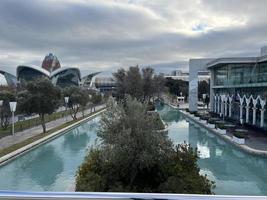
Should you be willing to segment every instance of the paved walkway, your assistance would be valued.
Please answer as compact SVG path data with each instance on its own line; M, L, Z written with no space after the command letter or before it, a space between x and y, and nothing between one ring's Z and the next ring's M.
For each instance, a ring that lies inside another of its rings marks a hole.
M41 133L42 133L43 130L41 125L28 129L24 130L20 132L16 132L14 136L12 135L7 136L0 139L0 150L1 150L10 146L21 142L25 140ZM65 123L73 120L71 116L69 114L68 116L46 123L46 125L47 131L48 131L61 125ZM95 107L95 111L97 111L103 108L104 106L105 105L100 105ZM91 109L87 109L89 110L85 110L85 115L89 114L91 113ZM80 113L77 113L77 118L82 117L82 112L78 112Z

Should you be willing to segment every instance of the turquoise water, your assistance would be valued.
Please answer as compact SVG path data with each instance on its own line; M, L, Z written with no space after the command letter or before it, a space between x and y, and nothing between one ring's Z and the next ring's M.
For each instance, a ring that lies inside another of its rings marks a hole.
M169 125L169 135L173 142L177 144L185 141L198 148L200 158L198 162L202 174L207 174L209 178L216 182L216 187L213 191L217 194L256 195L267 195L267 159L252 156L242 152L220 139L216 136L197 126L192 122L187 122L180 112L167 106L157 108L164 121ZM82 162L87 151L90 146L95 144L97 139L96 132L100 118L96 118L74 129L50 142L43 145L16 159L1 167L0 168L0 190L49 191L65 191L74 189L75 174L79 166Z
M90 146L95 144L96 138L96 131L99 119L98 117L88 122L49 142L10 162L6 165L0 167L0 190L9 190L32 191L59 191L74 190L75 186L74 182L77 169L82 162L86 154L87 150Z
M198 148L200 158L198 162L202 174L207 174L208 178L216 182L216 187L214 190L215 194L240 195L267 195L267 159L253 156L246 153L242 152L235 147L202 128L191 122L187 122L180 112L167 106L162 107L158 107L158 111L161 115L163 119L169 125L169 135L173 142L177 144L185 141L193 146Z

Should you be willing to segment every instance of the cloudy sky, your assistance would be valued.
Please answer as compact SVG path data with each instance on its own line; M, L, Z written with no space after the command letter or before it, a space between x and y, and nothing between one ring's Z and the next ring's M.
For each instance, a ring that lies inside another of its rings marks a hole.
M152 65L159 71L170 71L174 69L188 70L188 58L231 56L255 56L259 54L259 48L267 44L267 14L266 10L267 0L128 0L5 0L0 0L0 67L14 74L17 64L31 64L40 65L45 55L50 52L54 53L59 59L62 66L78 66L83 72L100 71L111 71L121 67L125 67L138 64L143 66Z

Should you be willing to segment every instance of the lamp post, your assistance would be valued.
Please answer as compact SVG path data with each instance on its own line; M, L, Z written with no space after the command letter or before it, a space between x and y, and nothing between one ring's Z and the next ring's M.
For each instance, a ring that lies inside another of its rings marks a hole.
M14 114L16 110L17 102L11 102L9 103L10 107L10 111L12 112L12 135L14 135L14 125L15 121L14 118Z
M66 122L67 120L67 106L69 101L69 97L67 96L65 97L64 98L65 103L66 117Z
M1 109L3 105L3 100L0 100L0 115L2 111ZM2 123L1 118L1 114L0 116L0 128Z

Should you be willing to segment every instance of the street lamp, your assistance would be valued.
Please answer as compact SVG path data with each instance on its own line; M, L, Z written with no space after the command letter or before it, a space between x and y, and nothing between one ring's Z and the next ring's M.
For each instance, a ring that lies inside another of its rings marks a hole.
M65 97L64 98L65 103L66 115L66 122L67 120L67 106L69 101L69 97L67 96Z
M9 103L10 107L10 111L12 112L12 135L14 135L14 125L15 121L14 118L14 114L16 110L17 102L11 102Z

